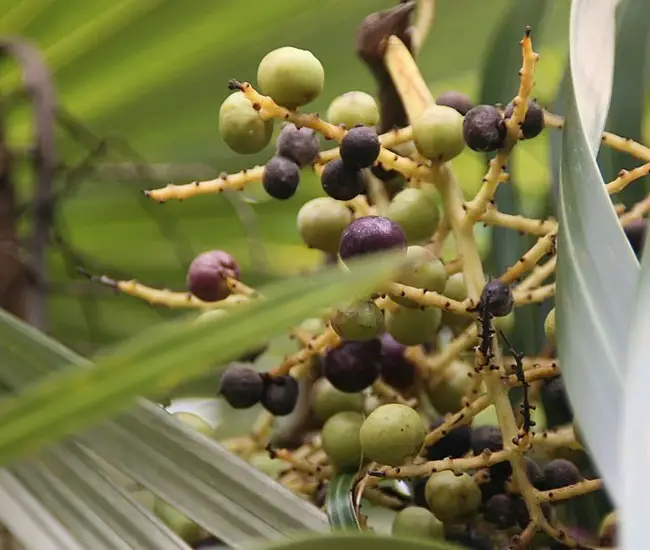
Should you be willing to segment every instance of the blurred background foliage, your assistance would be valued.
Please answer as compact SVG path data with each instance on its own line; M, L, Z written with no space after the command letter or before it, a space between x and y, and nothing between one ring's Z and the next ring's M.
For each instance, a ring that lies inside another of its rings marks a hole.
M272 144L260 154L243 157L229 151L219 137L217 121L220 104L229 93L226 84L229 78L254 81L257 64L268 51L286 44L309 49L322 61L326 74L325 93L308 108L324 114L331 99L348 90L376 91L370 74L353 53L356 28L366 14L393 6L396 0L324 0L308 3L303 0L194 0L188 3L171 0L0 0L0 34L26 37L41 49L55 83L58 104L100 139L109 139L111 155L99 161L174 164L176 174L158 183L190 181L263 163L272 155ZM176 314L89 285L72 272L70 256L80 256L89 268L159 286L182 289L186 270L195 253L212 248L223 248L239 258L245 282L253 285L311 268L322 261L321 255L302 246L295 225L295 215L304 201L322 194L316 179L306 170L299 193L288 201L259 201L260 195L210 196L160 205L146 201L140 190L154 186L146 175L124 179L103 171L101 176L89 171L57 206L57 223L68 254L62 256L60 247L53 247L49 260L50 270L49 333L75 349L86 354ZM486 77L497 85L503 74L482 74L493 44L501 39L499 26L521 0L438 0L434 25L418 61L434 94L455 88L478 100ZM541 54L535 95L545 107L553 104L566 64L569 2L546 2L545 13L535 33L537 51ZM542 138L520 144L513 160L519 168L515 181L524 208L533 209L546 202L550 189L548 132ZM0 78L9 143L13 148L28 144L32 130L28 108L9 94L19 81L17 68L3 63ZM57 159L68 167L80 162L97 143L89 137L74 141L68 131L58 129ZM473 193L480 185L485 159L469 150L453 163L466 194ZM25 177L20 189L26 201L30 191ZM499 99L505 103L517 92L513 89ZM517 41L512 41L511 53L519 56ZM57 187L67 184L59 178Z

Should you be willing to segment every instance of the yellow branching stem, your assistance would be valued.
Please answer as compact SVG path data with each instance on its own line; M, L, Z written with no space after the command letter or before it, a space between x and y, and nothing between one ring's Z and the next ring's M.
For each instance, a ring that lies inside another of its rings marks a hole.
M528 218L518 215L511 215L502 213L492 206L488 206L484 214L479 217L479 221L490 225L494 225L533 235L543 236L549 233L557 230L557 222L554 220L541 220Z
M650 162L649 162L641 166L635 168L629 171L625 170L620 171L616 179L606 185L608 193L613 194L620 192L627 187L627 185L640 178L650 174Z
M372 387L374 394L382 400L382 402L386 402L397 403L413 407L417 406L417 401L412 399L406 399L391 387L380 379L379 379L373 383Z
M447 217L443 214L443 215L434 234L429 242L424 246L435 255L439 257L445 242L451 232L451 228Z
M533 303L540 303L555 295L555 282L532 290L520 291L513 292L516 305L521 305Z
M557 233L554 231L540 238L539 238L534 246L530 249L520 258L516 264L511 267L499 278L503 283L510 284L517 280L525 273L533 269L543 257L554 249Z
M603 486L601 479L593 479L591 480L584 480L572 485L559 488L547 491L539 491L536 495L539 501L545 501L554 502L569 499L581 495L600 490Z
M628 212L622 213L619 219L622 226L625 227L629 224L642 218L650 211L650 195L649 195L641 201L635 204Z
M431 446L441 439L452 429L461 425L468 424L472 421L473 417L482 411L490 405L490 401L488 397L484 395L467 404L458 412L448 416L441 425L429 433L425 438L423 446L420 454L422 455L425 451L426 447Z
M288 374L293 367L309 360L319 354L325 353L329 349L338 346L340 342L340 338L329 324L322 334L314 338L302 349L294 354L287 356L281 364L269 372L270 376L276 377Z
M410 141L412 140L412 130L411 125L403 128L395 129L380 135L379 138L381 145L386 148L390 148ZM316 161L318 163L325 164L340 157L340 152L338 147L336 147L320 153Z
M444 264L445 270L448 275L452 275L456 273L462 272L463 268L462 258L456 258L449 261Z
M533 445L545 448L565 448L579 450L583 449L582 445L576 440L575 433L573 426L569 425L552 430L548 430L534 434L533 439Z
M332 471L330 467L316 464L307 459L297 455L286 449L269 449L269 455L273 458L280 459L287 462L295 469L321 479L328 479L332 476Z
M429 291L397 283L392 283L387 287L387 291L391 294L406 298L424 307L435 307L447 311L463 315L473 316L473 314L466 311L475 305L474 301L468 300L461 302L448 298L434 291Z
M537 265L528 277L518 285L516 289L520 292L534 288L542 284L554 273L557 266L557 256L554 256L542 265Z

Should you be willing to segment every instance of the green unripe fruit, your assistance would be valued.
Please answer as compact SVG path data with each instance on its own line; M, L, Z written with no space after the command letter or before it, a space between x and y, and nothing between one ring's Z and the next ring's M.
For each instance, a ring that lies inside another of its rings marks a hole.
M425 241L432 236L438 225L440 218L440 210L426 198L425 192L417 188L406 188L398 193L392 200L387 211L386 217L398 223L402 228L410 245Z
M430 106L412 123L413 133L413 139L418 152L428 159L439 162L447 162L461 153L465 146L463 135L463 116L454 109L450 107L435 104Z
M546 337L552 344L555 344L555 308L553 308L548 314L545 320L544 325L544 329Z
M462 273L455 273L449 277L443 291L444 296L457 301L464 301L468 296L466 284ZM455 313L444 311L442 315L442 323L450 328L455 332L463 330L472 323L473 318Z
M362 463L363 454L360 439L360 430L364 421L363 416L357 412L348 411L339 413L327 420L322 429L321 435L323 448L334 466L341 471L356 471Z
M437 518L444 523L456 523L465 522L477 512L481 504L481 491L471 476L465 473L457 475L450 471L434 472L429 478L425 487L425 498L430 509Z
M337 254L341 237L345 229L353 221L353 216L350 210L341 202L329 197L321 197L309 201L302 206L297 215L297 226L302 239L308 247L316 249L333 254Z
M343 392L334 387L327 379L321 378L314 386L312 397L312 410L317 419L324 422L336 414L344 411L362 412L364 408L365 396L361 393L349 393Z
M396 310L386 313L386 329L396 341L406 346L412 346L435 341L436 334L441 322L442 314L441 310L437 308L429 307L421 309L399 306Z
M333 100L328 109L327 114L327 119L331 124L338 125L343 125L348 129L358 125L371 126L375 126L379 121L380 115L378 106L373 96L361 91L350 91L339 96Z
M366 341L376 337L384 330L384 318L381 309L376 305L374 301L363 301L351 305L345 308L338 309L331 320L332 327L336 333L345 340L352 341Z
M378 407L365 419L360 431L360 438L363 454L371 460L384 465L398 466L418 453L424 441L426 430L420 415L413 408L400 404L386 404Z
M423 191L425 198L437 208L441 208L442 202L442 198L440 194L435 185L427 182L422 182L420 186L421 191Z
M508 315L500 317L496 317L493 319L495 328L505 333L511 332L514 327L515 323L515 312L513 309Z
M182 539L189 544L194 544L205 538L207 534L202 528L163 500L156 498L154 505L154 512L158 517L165 524Z
M442 381L437 377L432 377L427 388L427 393L431 403L438 413L442 415L456 412L462 408L461 400L466 395L470 388L471 380L469 375L473 369L461 361L456 361L448 365L444 371Z
M261 91L272 98L279 105L292 109L308 104L319 96L324 86L324 70L320 62L311 52L293 47L282 47L268 53L260 62L257 73L257 81Z
M219 116L219 131L222 138L229 148L239 154L253 154L259 152L270 143L273 132L273 120L263 120L250 102L240 90L230 95L221 106Z
M272 479L278 479L282 473L288 469L287 463L283 460L271 458L267 452L259 452L254 454L249 458L249 462L253 467L262 472Z
M432 252L421 246L410 246L407 250L407 267L401 271L397 278L396 282L421 289L442 293L445 287L448 276L443 263ZM419 308L420 306L407 298L396 295L391 295L391 299L397 303L406 307Z
M410 506L398 512L395 517L392 526L392 535L422 538L443 538L443 523L437 518L427 509L419 506Z
M174 417L183 423L208 437L212 437L215 432L215 428L204 419L198 415L193 413L179 411L172 414Z

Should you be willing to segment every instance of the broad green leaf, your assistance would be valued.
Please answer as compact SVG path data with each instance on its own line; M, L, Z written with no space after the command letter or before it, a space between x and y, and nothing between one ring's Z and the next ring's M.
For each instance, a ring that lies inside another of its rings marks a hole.
M340 474L332 479L329 483L326 499L326 509L329 521L333 528L345 531L356 531L361 529L353 501L353 491L356 484L356 474Z
M564 378L575 415L598 467L615 501L621 503L621 473L617 447L611 439L618 431L622 417L623 389L629 320L628 312L633 303L639 265L622 230L595 160L607 113L613 74L614 44L614 0L597 5L587 0L574 0L571 14L570 59L571 81L569 88L560 180L557 293L556 304L558 350Z
M404 537L393 537L363 533L349 534L340 534L313 536L300 540L263 545L251 545L249 550L330 550L334 547L338 550L357 550L361 548L371 548L375 550L463 550L460 546L441 541L426 539L412 539Z

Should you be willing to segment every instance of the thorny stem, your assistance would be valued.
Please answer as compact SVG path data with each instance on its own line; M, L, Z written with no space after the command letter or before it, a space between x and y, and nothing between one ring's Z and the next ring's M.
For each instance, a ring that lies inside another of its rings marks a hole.
M583 480L573 485L565 486L560 488L547 491L537 491L536 496L539 501L545 501L554 502L568 499L591 492L597 491L603 489L603 484L601 479L593 479L591 480Z

